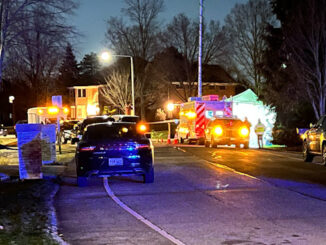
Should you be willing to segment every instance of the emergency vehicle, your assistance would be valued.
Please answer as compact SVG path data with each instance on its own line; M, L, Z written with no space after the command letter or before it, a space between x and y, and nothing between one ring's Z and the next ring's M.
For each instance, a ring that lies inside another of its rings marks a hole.
M232 102L228 102L223 99L220 101L218 95L208 95L200 97L190 97L187 102L180 105L180 123L176 131L179 142L182 143L186 140L189 142L196 142L199 144L204 144L205 140L205 131L209 122L213 119L217 117L231 118L233 114L232 113Z
M61 109L57 107L52 106L50 107L36 107L28 109L27 113L28 115L28 122L29 124L34 123L41 123L46 124L53 123L57 123L58 116L60 120L66 120L68 112L69 112L67 108L63 108Z

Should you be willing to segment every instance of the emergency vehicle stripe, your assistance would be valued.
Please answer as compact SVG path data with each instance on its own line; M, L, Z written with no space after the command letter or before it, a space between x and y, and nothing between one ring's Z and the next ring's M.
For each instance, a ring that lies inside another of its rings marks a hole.
M226 117L232 116L232 108L231 104L225 104L224 112L224 116L228 116Z
M205 104L197 104L196 107L197 116L196 123L196 127L199 127L200 128L205 125Z

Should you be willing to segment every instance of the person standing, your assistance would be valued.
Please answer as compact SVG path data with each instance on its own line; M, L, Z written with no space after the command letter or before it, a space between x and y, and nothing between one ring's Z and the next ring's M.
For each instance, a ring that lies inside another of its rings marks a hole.
M258 143L259 149L263 148L263 137L265 130L265 125L260 121L262 120L258 119L258 122L256 126L255 127L255 132L257 136Z

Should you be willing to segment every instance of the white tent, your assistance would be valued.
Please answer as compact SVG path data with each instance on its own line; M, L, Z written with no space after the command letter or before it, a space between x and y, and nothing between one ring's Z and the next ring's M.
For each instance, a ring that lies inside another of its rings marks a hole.
M248 120L251 124L250 135L250 147L258 147L257 137L254 131L254 128L257 123L259 118L266 128L264 135L264 145L271 145L272 137L272 131L276 118L276 114L274 110L269 106L264 105L263 102L259 101L257 96L251 89L247 89L247 90L235 96L226 99L226 101L233 101L233 115L243 120L244 120L246 116Z

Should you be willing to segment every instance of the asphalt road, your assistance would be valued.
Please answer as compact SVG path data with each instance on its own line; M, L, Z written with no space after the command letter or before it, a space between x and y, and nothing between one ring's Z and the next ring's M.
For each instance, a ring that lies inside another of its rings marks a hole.
M148 221L185 244L318 244L326 244L326 202L315 197L297 193L300 188L313 192L322 193L326 187L315 184L321 184L321 173L312 174L316 171L325 171L323 166L301 163L297 154L253 150L217 149L209 149L194 147L177 149L170 147L156 147L155 184L143 184L138 177L130 178L124 177L108 179L108 184L117 198ZM69 177L65 178L55 201L60 232L65 240L71 244L173 244L172 242L138 220L123 209L107 195L102 180L98 178L91 179L89 187L78 188L72 175L74 167L70 166ZM229 169L227 165L234 168L238 171L243 170L254 177ZM311 179L304 176L305 168L308 176L316 176ZM306 181L316 181L311 184ZM288 176L284 172L291 172Z
M309 163L303 162L301 153L297 152L290 152L273 150L245 149L237 149L230 147L207 148L199 146L192 146L192 147L180 145L180 148L198 157L214 163L229 167L235 170L258 178L278 187L285 188L313 197L322 199L326 201L326 167L321 164L321 157L315 157L313 163Z

